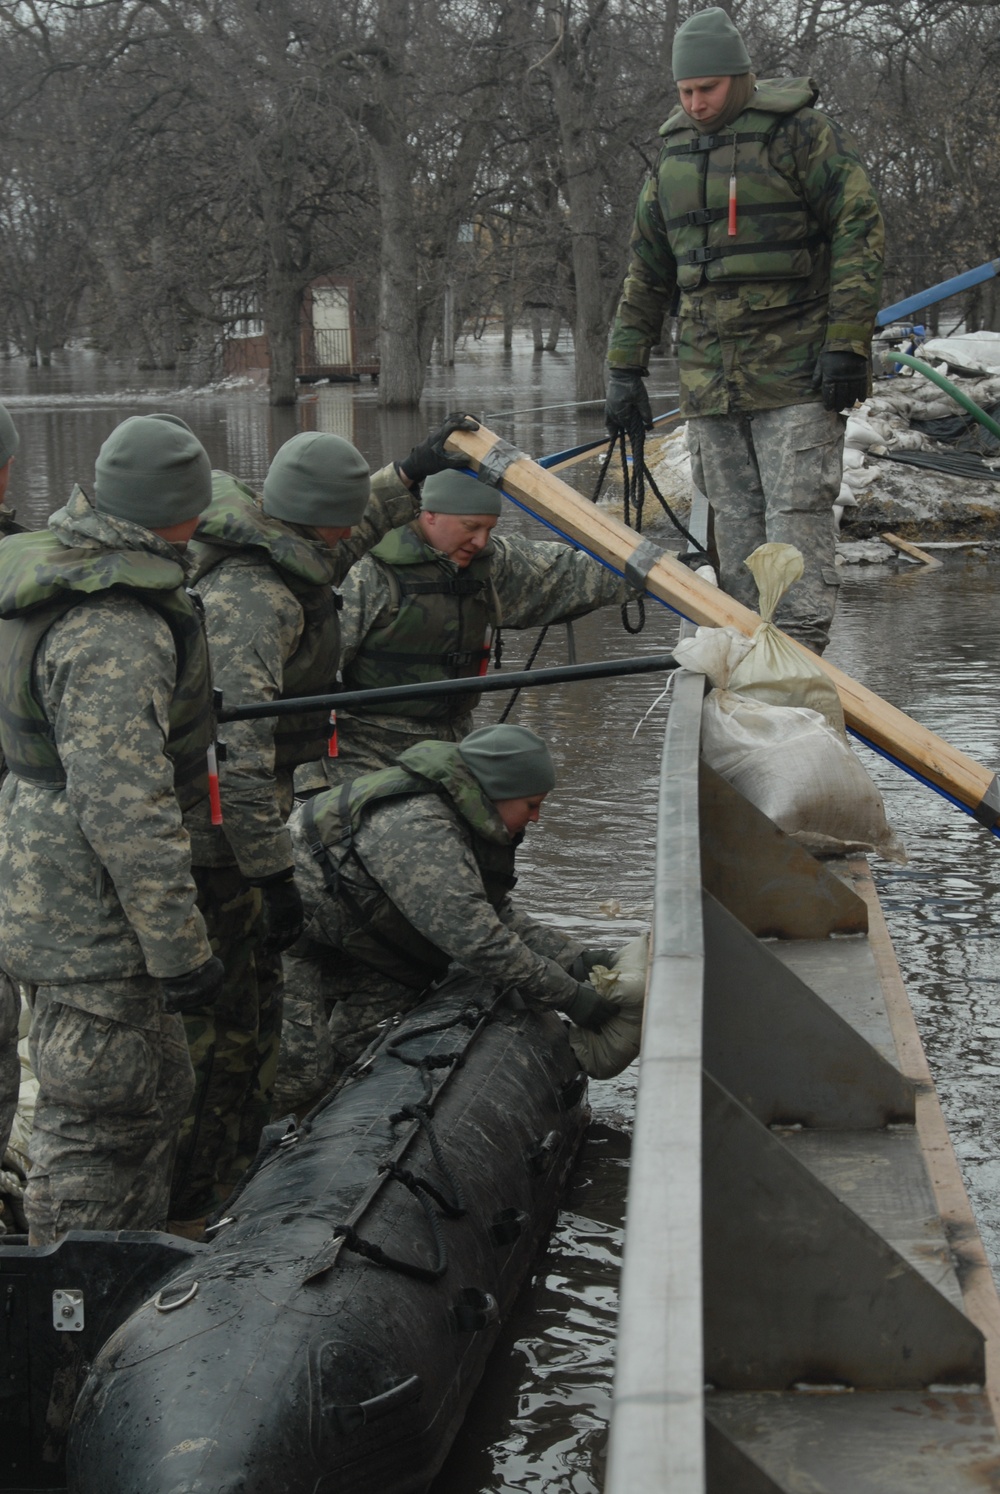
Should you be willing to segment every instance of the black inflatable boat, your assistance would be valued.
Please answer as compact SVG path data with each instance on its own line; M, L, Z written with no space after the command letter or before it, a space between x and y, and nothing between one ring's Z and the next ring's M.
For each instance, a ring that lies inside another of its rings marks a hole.
M269 1128L256 1163L205 1246L158 1235L72 1235L46 1251L15 1243L0 1247L0 1292L31 1333L8 1332L0 1375L17 1377L23 1393L0 1403L0 1448L20 1447L0 1476L6 1489L68 1488L74 1494L394 1494L423 1490L441 1467L495 1338L552 1220L587 1119L586 1084L558 1019L492 1003L468 980L451 983L385 1038L360 1071L300 1125L291 1119ZM74 1402L62 1481L60 1437ZM80 1314L75 1339L67 1309Z

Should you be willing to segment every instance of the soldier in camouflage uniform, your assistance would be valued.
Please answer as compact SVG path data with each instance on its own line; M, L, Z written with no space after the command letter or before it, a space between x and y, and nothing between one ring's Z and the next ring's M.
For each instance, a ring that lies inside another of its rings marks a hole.
M231 723L225 729L227 754L219 769L224 822L214 826L204 803L186 816L200 901L214 948L226 967L225 991L214 1009L189 1014L185 1024L196 1076L196 1095L182 1127L170 1213L178 1231L199 1236L205 1215L225 1199L253 1156L271 1108L282 1020L281 951L300 935L303 915L286 821L292 806L294 769L325 754L330 736L329 712L312 711L297 716ZM350 443L332 434L302 433L283 445L268 470L261 499L227 473L213 473L213 500L191 545L197 587L203 602L216 685L229 705L327 693L334 688L339 664L338 596L334 590L352 563L388 531L412 517L422 477L461 458L444 455L444 440L468 418L455 414L402 462L371 477L363 457Z
M502 506L497 490L453 469L430 476L423 486L420 514L409 524L388 534L350 573L343 588L341 650L345 687L352 690L485 674L493 635L498 627L525 628L578 618L600 607L625 601L625 583L592 558L564 543L493 535ZM469 733L478 696L466 696L450 701L416 701L366 712L338 712L339 755L322 763L328 784L391 764L401 752L422 739L458 742Z
M498 991L515 989L530 1004L561 1009L577 1024L599 1028L617 1009L585 980L593 965L613 960L613 951L589 949L516 909L511 900L516 848L556 779L545 742L524 727L503 724L476 730L457 745L428 740L407 748L396 764L314 796L296 811L290 824L307 914L305 934L292 953L322 992L330 1013L328 1041L315 1049L309 1077L321 1092L365 1050L387 1020L414 1007L454 960ZM308 1101L292 1071L284 1088L291 1103Z
M6 1149L17 1106L20 1080L20 1064L17 1050L20 998L16 984L7 972L0 967L0 1164ZM4 503L11 475L14 457L19 447L19 438L8 411L0 403L0 540L11 534L23 532L22 527L16 522L14 512ZM6 764L0 749L0 786L6 777Z
M844 422L839 412L868 395L870 344L880 295L884 236L879 204L854 147L841 127L812 107L818 92L810 79L756 81L742 37L721 8L696 13L676 34L672 67L682 101L659 131L664 139L656 167L639 196L628 270L610 342L607 420L613 431L652 423L643 378L666 311L678 311L681 409L687 420L694 479L712 504L723 588L749 607L757 604L755 585L742 561L765 540L792 543L803 553L806 573L783 600L778 624L818 653L827 643L836 600L835 539L832 506L840 487Z
M212 1000L223 979L198 909L182 812L207 793L206 754L211 738L211 682L204 625L185 587L184 547L211 495L208 455L185 424L171 415L127 419L105 442L98 457L93 501L78 487L42 532L15 535L0 543L0 735L9 773L0 795L0 960L16 979L36 986L31 1034L32 1061L39 1085L25 1204L33 1244L50 1243L69 1229L155 1229L164 1226L177 1131L194 1085L180 1012Z

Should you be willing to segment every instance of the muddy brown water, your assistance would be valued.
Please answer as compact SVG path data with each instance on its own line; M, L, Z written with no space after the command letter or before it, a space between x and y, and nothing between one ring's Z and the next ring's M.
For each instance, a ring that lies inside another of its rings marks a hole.
M163 407L184 416L204 442L214 463L258 484L276 445L302 428L334 431L356 442L373 465L402 454L445 410L460 407L483 414L496 432L534 455L559 450L600 434L600 409L572 407L572 364L569 355L535 356L523 337L507 355L494 343L470 343L452 371L432 370L421 413L380 414L370 384L314 388L293 411L271 411L260 392L211 386L193 375L149 376L78 351L49 371L0 364L0 391L23 435L9 499L33 528L64 500L74 479L89 486L98 445L121 418ZM435 1489L435 1494L503 1494L512 1490L594 1494L601 1486L613 1368L616 1299L635 1074L590 1088L595 1119L549 1246L520 1299ZM1000 843L954 807L866 749L858 748L910 853L907 867L873 863L881 898L994 1271L1000 1270ZM546 735L558 763L559 782L520 855L518 895L533 912L600 945L622 942L644 927L650 915L655 795L664 716L655 677L523 693L512 717ZM908 567L849 570L844 576L830 659L987 766L1000 766L1000 633L996 627L997 562L958 554L934 572ZM646 630L636 639L624 636L617 612L600 614L576 625L579 659L669 650L678 630L668 610L650 605ZM676 371L666 360L653 371L654 409L671 408ZM508 635L505 664L524 660L535 635ZM564 631L550 631L539 664L565 659ZM531 535L544 533L534 521L512 511L501 522ZM495 719L501 707L494 699L481 713L483 722Z

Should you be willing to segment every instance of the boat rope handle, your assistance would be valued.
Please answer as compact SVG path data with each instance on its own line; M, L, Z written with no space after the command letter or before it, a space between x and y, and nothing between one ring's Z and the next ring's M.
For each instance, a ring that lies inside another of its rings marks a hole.
M192 1300L199 1290L199 1281L195 1280L181 1296L171 1301L163 1301L164 1294L169 1288L163 1287L153 1301L154 1308L161 1313L171 1312L185 1305Z

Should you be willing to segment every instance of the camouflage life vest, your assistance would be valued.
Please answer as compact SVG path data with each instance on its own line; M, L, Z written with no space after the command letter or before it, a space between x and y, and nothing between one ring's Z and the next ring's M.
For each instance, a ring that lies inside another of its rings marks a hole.
M25 532L24 527L16 521L15 511L0 504L0 539L12 534Z
M301 536L281 521L265 514L252 491L227 473L213 472L213 502L204 514L188 551L195 562L195 583L219 564L242 553L253 559L265 559L279 574L304 611L304 628L296 651L284 665L280 699L330 693L335 689L340 658L339 593L332 584L337 571L334 556L318 543ZM328 711L307 711L275 719L275 767L288 768L323 757L330 732Z
M803 284L821 269L825 283L826 271L823 235L795 187L770 161L769 144L785 117L813 104L817 92L808 78L759 83L750 105L718 134L697 132L681 109L676 109L659 131L665 137L657 165L658 198L669 244L677 263L677 281L682 291L737 282L794 282L778 287L780 305L803 297ZM728 235L730 175L736 178L737 212L736 235Z
M169 732L165 750L173 763L175 789L182 809L188 809L207 795L206 753L213 733L209 658L200 605L185 588L181 564L148 552L65 547L50 530L13 535L0 545L0 742L9 771L30 782L54 788L64 787L66 778L55 744L53 729L37 690L34 665L39 645L52 625L69 611L115 590L131 594L164 619L171 632L177 653L177 678L169 713Z
M370 630L344 674L347 689L368 689L484 674L490 658L490 630L500 625L500 606L491 577L494 550L491 543L466 567L458 570L425 542L415 522L392 530L369 553L386 576L392 598L387 622ZM475 694L451 701L419 700L393 706L391 713L436 721L454 719L474 710L481 697ZM354 706L351 713L363 714Z
M346 915L341 947L354 958L416 990L445 974L450 958L417 931L368 874L355 845L355 835L370 809L388 800L433 793L440 796L471 833L472 848L489 903L497 909L517 881L514 873L515 847L478 782L464 764L455 745L429 741L418 744L400 755L399 765L362 775L308 801L303 812L303 830L310 849L322 868L329 895L339 902Z

